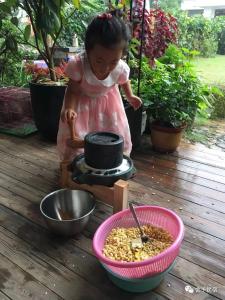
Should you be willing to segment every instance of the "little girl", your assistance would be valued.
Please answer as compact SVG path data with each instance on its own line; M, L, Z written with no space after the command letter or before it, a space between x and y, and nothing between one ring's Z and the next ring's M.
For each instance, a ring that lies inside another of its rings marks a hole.
M87 133L97 131L105 131L117 133L123 136L124 140L124 153L128 155L131 153L132 146L129 127L119 90L118 85L122 87L127 99L134 109L138 109L142 103L141 99L133 94L129 80L129 66L121 59L128 45L129 39L129 30L125 24L120 18L108 13L104 13L93 20L90 24L87 29L85 40L85 52L77 55L74 60L70 61L66 68L66 75L70 78L66 92L60 120L57 142L61 160L70 160L84 151L81 149L70 147L69 141L70 137L68 122L74 119L75 132L83 139Z

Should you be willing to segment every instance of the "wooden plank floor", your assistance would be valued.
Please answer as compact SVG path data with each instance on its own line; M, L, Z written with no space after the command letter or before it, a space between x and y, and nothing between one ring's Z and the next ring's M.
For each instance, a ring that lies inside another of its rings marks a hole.
M54 145L44 142L36 135L25 139L21 139L0 134L0 300L7 299L50 299L92 300L107 299L174 300L187 299L225 299L225 153L216 149L209 149L203 146L196 146L183 143L178 152L168 155L162 155L152 152L146 142L142 150L133 154L135 165L138 171L137 175L130 183L129 200L136 202L163 206L178 212L185 224L185 236L180 253L175 266L156 290L142 294L131 294L120 290L111 283L93 255L91 247L91 239L98 225L112 213L111 207L99 203L94 215L85 232L78 237L67 240L53 236L48 231L39 213L39 203L44 195L57 188L58 172L58 159Z

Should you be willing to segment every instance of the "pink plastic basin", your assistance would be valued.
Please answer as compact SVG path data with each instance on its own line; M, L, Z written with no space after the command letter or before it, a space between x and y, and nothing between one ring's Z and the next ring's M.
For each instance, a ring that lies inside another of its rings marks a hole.
M140 206L135 208L136 213L141 225L150 224L167 230L172 236L174 241L170 247L158 255L140 262L126 262L116 261L105 257L102 252L105 240L113 228L118 227L136 227L136 224L129 209L124 210L113 215L103 222L96 231L93 241L93 250L97 258L109 268L113 272L121 276L128 278L144 278L164 271L171 265L179 253L180 247L184 234L184 226L180 217L170 210L159 206Z

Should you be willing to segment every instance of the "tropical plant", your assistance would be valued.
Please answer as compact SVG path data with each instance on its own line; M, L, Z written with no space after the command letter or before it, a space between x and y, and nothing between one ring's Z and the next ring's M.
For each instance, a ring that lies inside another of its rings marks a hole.
M50 79L53 81L57 81L57 77L55 72L53 55L61 32L69 17L65 18L64 10L66 3L70 6L71 10L71 17L78 8L79 10L80 0L59 0L55 1L47 0L42 0L30 1L26 0L22 1L12 0L6 0L0 3L0 12L7 14L7 16L11 16L11 21L15 26L19 27L18 12L19 10L25 13L29 18L30 24L27 24L24 29L18 28L23 31L24 42L29 45L35 48L47 65L49 71ZM83 3L87 3L89 2L84 0ZM33 31L33 37L31 36Z
M3 15L0 15L1 24L0 37L0 86L7 86L11 85L16 86L23 86L27 84L27 76L23 68L23 60L29 57L31 59L38 55L34 53L31 48L22 44L17 45L17 41L22 40L21 33L15 27L8 18Z
M79 10L75 10L73 15L71 17L71 9L70 5L66 5L64 11L65 17L67 20L66 24L64 25L61 33L59 37L59 41L60 45L65 46L72 46L74 35L76 34L77 37L79 41L79 44L83 43L85 34L86 28L88 24L93 17L101 12L106 10L106 6L103 1L97 0L93 0L86 3L82 2L82 5ZM78 23L77 20L81 20Z

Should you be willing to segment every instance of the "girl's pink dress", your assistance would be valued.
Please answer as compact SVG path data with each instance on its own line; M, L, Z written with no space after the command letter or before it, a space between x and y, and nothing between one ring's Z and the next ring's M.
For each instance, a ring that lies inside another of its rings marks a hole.
M113 132L122 135L124 139L124 152L126 155L130 155L132 146L129 127L120 93L118 88L118 84L123 84L128 81L129 75L129 68L125 62L121 60L105 80L98 80L91 70L86 53L84 52L78 55L77 55L75 59L69 62L66 68L66 73L68 77L75 81L80 82L82 93L76 100L76 106L77 117L75 123L75 129L80 138L84 138L87 133L98 131L102 131ZM64 123L60 120L57 142L57 146L61 160L71 160L84 151L82 149L75 149L69 146L70 134L68 124Z

